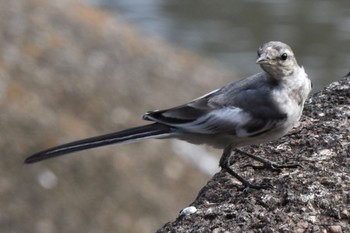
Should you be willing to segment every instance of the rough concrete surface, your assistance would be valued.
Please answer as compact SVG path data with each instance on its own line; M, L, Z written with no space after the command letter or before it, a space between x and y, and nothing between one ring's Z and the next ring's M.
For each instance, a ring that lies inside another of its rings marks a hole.
M254 146L245 148L244 150L280 163L296 163L302 166L297 169L283 169L280 173L249 168L243 166L245 165L255 163L240 156L234 164L236 171L257 183L261 182L270 184L271 188L260 190L248 190L242 191L237 189L237 184L230 175L222 171L216 174L199 193L197 198L191 205L197 207L197 212L188 216L178 217L176 221L168 223L158 232L263 232L314 232L327 233L350 232L350 74L339 82L333 83L323 90L315 94L307 101L301 123L289 134L276 142L258 147Z

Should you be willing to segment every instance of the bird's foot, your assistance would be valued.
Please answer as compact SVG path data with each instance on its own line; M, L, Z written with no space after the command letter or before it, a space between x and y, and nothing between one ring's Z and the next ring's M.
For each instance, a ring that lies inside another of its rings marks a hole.
M222 156L220 160L220 166L223 170L231 175L243 184L241 185L243 186L239 186L238 189L244 191L246 191L250 189L264 189L269 188L273 185L267 184L254 184L250 182L241 176L233 170L230 166L230 157L231 153L234 148L233 146L229 146L225 148Z
M251 167L256 170L267 169L273 171L281 172L281 169L286 168L297 168L302 166L298 164L288 164L284 165L276 163L267 159L254 155L247 152L236 149L237 152L245 155L263 164L264 165L259 166L250 164L244 166L244 168L249 167Z
M234 171L228 166L226 166L222 167L223 170L231 175L242 183L242 186L239 186L237 190L246 191L250 189L265 189L270 188L273 186L270 184L264 183L258 184L252 183L244 178Z

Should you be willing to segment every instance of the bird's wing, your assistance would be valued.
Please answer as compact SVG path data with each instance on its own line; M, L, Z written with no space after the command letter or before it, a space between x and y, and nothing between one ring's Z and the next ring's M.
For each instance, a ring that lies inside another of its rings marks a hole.
M147 120L153 121L168 125L183 131L194 133L213 134L227 133L241 137L248 137L264 133L275 127L275 125L279 123L285 119L286 115L281 112L270 99L264 88L253 86L251 81L247 83L234 86L227 86L209 93L186 104L177 107L164 110L158 110L146 113L143 118Z
M188 103L175 107L168 109L162 110L158 110L147 112L142 118L146 120L154 121L169 125L175 126L179 126L185 124L191 123L204 116L216 108L210 105L209 100L220 90L218 89L200 97Z

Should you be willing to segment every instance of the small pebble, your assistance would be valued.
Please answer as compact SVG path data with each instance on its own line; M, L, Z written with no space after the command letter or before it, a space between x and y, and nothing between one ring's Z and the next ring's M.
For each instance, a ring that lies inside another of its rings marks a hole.
M310 216L306 219L312 223L315 223L317 219L316 216Z
M188 206L190 207L187 207L181 210L180 212L180 216L187 216L196 212L197 212L197 211L196 207L192 206Z
M342 233L343 232L341 228L342 227L338 225L334 225L329 227L329 232L332 233Z
M350 217L350 214L348 210L342 210L339 214L339 218L342 219L346 219Z

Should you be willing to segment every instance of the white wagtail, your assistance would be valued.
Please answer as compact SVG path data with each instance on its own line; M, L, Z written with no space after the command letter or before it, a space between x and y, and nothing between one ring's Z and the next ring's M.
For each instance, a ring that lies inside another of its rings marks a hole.
M300 118L305 101L311 89L311 83L303 68L298 65L295 57L290 47L282 42L274 41L263 44L258 50L258 57L257 62L264 71L237 82L230 83L222 87L183 105L168 109L151 111L146 113L142 119L154 122L154 123L104 135L81 140L65 144L36 153L25 160L25 163L33 163L57 156L92 148L113 144L128 143L151 138L161 139L166 138L176 138L196 144L206 144L225 149L220 161L220 166L240 181L246 187L257 187L234 172L230 167L229 158L233 149L244 146L265 143L279 138L286 134ZM273 165L270 161L248 154L255 159L266 164Z

